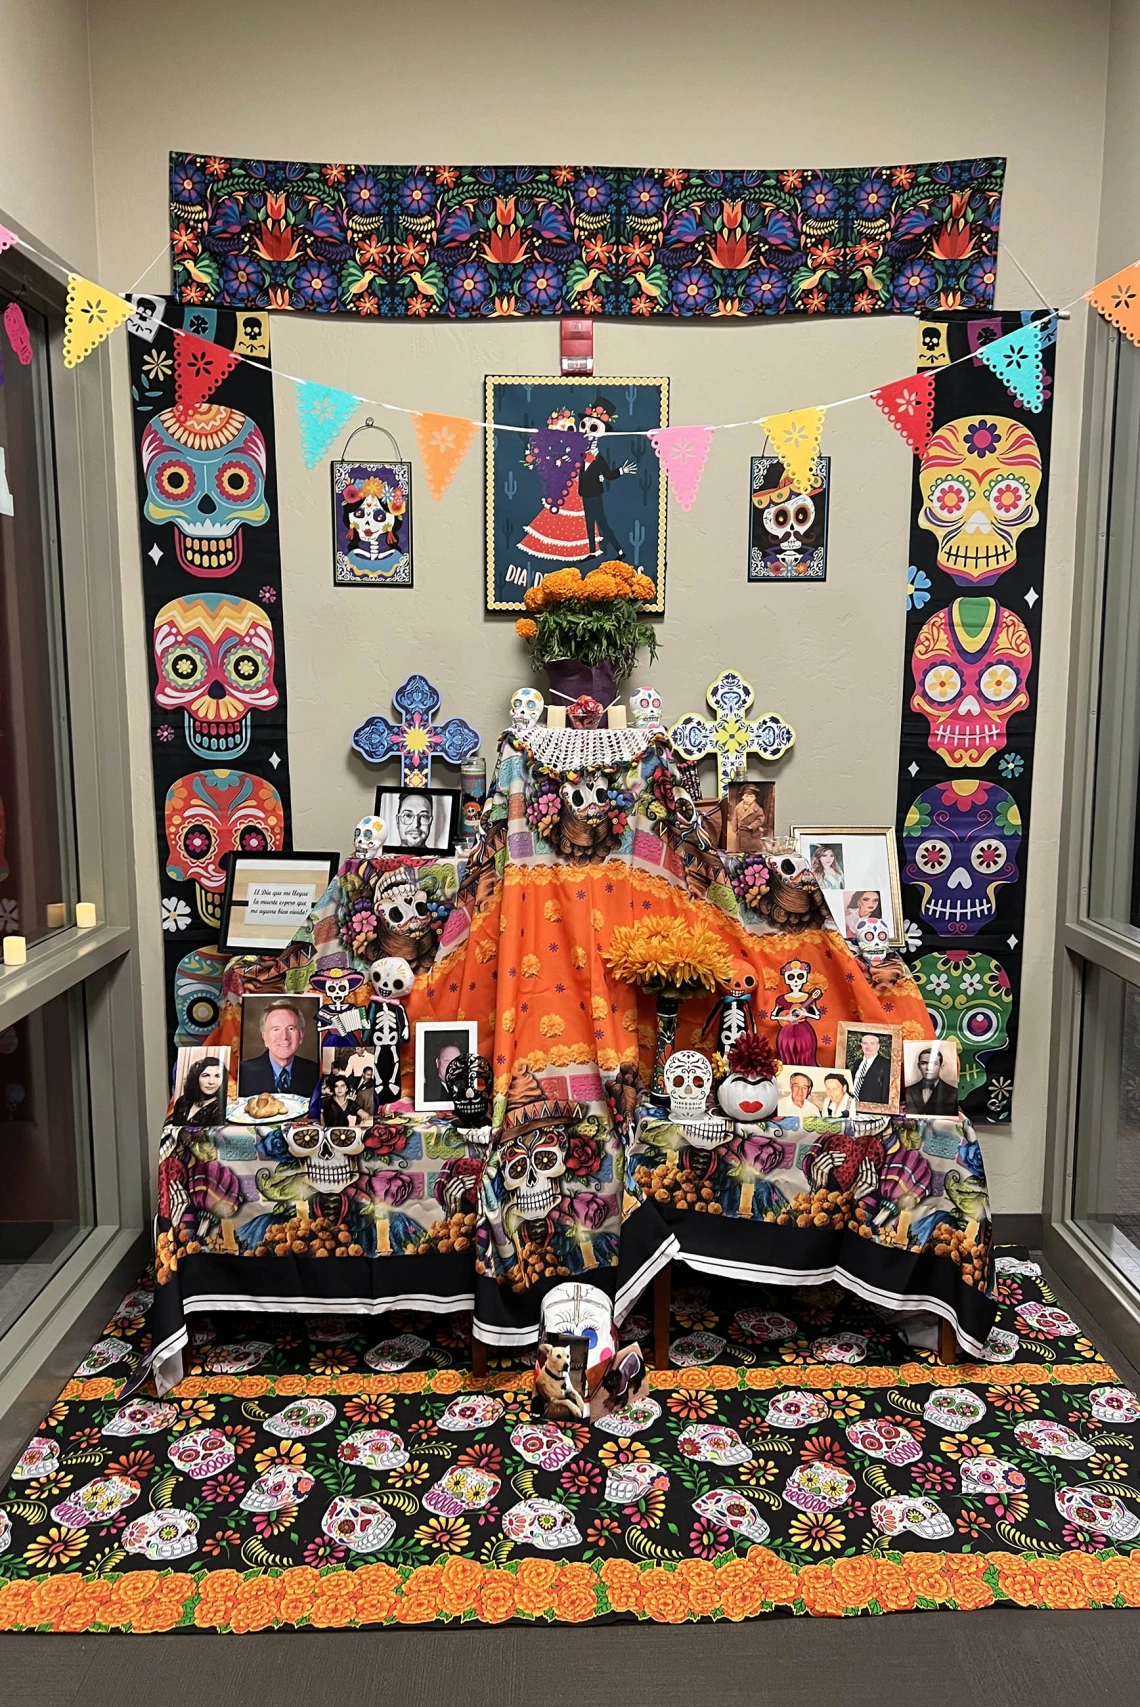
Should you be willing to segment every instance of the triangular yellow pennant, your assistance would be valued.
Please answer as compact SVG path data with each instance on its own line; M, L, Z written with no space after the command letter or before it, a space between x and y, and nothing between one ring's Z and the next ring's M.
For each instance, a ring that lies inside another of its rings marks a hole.
M419 446L429 493L434 500L442 497L478 429L473 422L462 418L418 412L413 415L413 423Z
M783 461L786 474L793 490L800 493L812 491L817 479L817 464L826 409L813 406L766 417L758 423L772 444L773 450Z
M76 366L106 338L132 315L134 308L130 302L79 275L69 273L66 304L63 346L65 366L69 368Z

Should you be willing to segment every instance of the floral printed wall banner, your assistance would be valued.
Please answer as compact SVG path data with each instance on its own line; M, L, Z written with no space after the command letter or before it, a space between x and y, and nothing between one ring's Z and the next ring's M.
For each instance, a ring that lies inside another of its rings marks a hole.
M992 158L868 167L732 170L542 166L393 166L291 162L173 153L170 162L171 245L176 295L183 303L399 318L585 315L628 317L899 313L928 309L990 308L994 295L1004 160Z
M175 328L184 328L233 352L254 349L268 359L268 316L176 305L160 297L138 297L128 331L146 617L149 632L152 748L170 1036L175 1044L198 1044L216 1024L225 959L216 949L229 854L288 848L290 802L272 374L241 361L201 404L176 406Z
M897 819L908 938L915 974L936 1026L959 1045L963 1107L975 1120L1008 1120L1012 1095L1022 950L1046 534L1056 320L1006 312L984 318L958 313L921 326L919 350L945 349L954 365L937 374L932 432L922 457L915 457ZM977 352L1026 325L1039 326L1044 364L1042 408L1031 413Z

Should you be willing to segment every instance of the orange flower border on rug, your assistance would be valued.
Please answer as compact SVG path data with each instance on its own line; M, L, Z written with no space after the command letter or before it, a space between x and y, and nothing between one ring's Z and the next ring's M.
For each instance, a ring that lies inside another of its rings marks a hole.
M339 1628L369 1625L501 1624L513 1619L582 1624L614 1613L650 1622L739 1621L782 1610L801 1615L832 1617L944 1608L969 1611L1004 1602L1029 1608L1078 1609L1140 1606L1140 1555L1068 1553L1055 1558L1009 1553L883 1553L795 1567L765 1547L752 1547L746 1556L658 1565L615 1559L590 1563L528 1558L496 1567L458 1556L436 1565L400 1569L381 1563L325 1569L302 1566L273 1571L136 1572L94 1579L64 1574L9 1583L0 1590L0 1631L154 1633L188 1627L237 1634L282 1627Z

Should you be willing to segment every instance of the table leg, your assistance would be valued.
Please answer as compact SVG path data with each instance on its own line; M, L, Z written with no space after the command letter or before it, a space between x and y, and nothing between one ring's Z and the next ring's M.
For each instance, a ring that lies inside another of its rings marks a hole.
M487 1377L487 1351L486 1344L474 1337L472 1343L472 1372L474 1377L481 1379Z
M940 1319L940 1360L943 1365L951 1365L957 1363L959 1356L959 1350L954 1329L951 1323Z
M655 1275L653 1296L654 1304L654 1345L653 1364L656 1369L667 1369L669 1365L669 1340L671 1285L671 1264L667 1264Z

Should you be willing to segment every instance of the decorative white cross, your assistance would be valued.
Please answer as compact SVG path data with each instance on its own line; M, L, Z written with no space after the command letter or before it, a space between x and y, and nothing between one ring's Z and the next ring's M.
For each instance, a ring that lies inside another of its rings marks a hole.
M717 769L717 793L723 796L728 782L746 776L747 756L752 752L767 762L779 759L795 742L795 731L777 713L769 712L750 722L746 715L755 698L752 686L735 671L725 669L707 689L706 700L717 715L712 722L698 714L688 714L675 724L670 733L674 747L685 760L694 762L710 754L715 754Z

